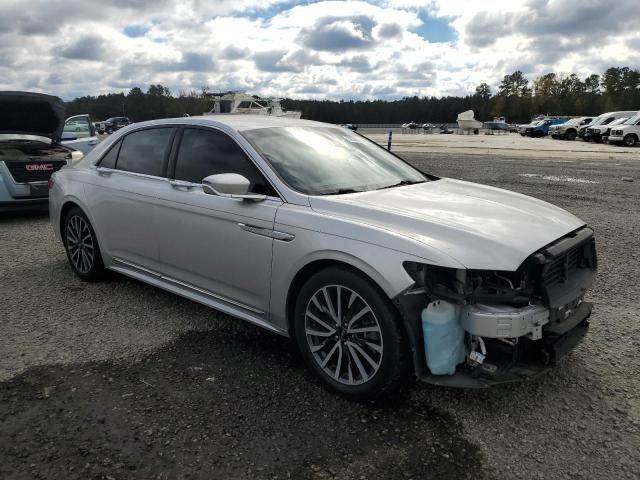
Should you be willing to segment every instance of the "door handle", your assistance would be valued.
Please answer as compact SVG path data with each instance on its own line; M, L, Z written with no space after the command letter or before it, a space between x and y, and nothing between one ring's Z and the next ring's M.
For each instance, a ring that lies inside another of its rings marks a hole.
M101 176L109 176L114 172L110 169L107 169L103 167L97 167L97 173Z
M93 141L89 141L88 144L89 146L93 146L97 145L98 141L97 143L97 140L91 140Z

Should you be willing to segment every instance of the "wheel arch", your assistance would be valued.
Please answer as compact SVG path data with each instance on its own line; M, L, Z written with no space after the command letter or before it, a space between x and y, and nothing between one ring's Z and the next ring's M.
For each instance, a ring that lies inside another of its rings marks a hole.
M305 282L316 273L322 270L332 267L342 267L350 270L355 273L364 277L383 291L387 299L391 300L391 298L383 285L373 277L384 278L375 272L372 276L370 268L362 268L355 264L344 259L327 258L313 260L301 267L294 276L287 292L286 305L286 319L288 332L291 338L295 338L295 323L293 320L296 300L301 289ZM391 302L396 310L398 306Z
M82 210L86 214L85 210L82 207L78 202L72 199L69 199L64 202L60 210L59 221L58 229L61 236L62 242L65 243L64 226L66 218L68 214L72 209L76 207Z

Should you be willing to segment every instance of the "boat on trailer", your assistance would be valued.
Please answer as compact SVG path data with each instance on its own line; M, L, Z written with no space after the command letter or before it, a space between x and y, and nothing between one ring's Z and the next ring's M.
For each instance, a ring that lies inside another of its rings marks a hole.
M460 129L464 131L478 131L484 125L479 121L474 118L474 110L469 110L459 114L457 118L457 122Z

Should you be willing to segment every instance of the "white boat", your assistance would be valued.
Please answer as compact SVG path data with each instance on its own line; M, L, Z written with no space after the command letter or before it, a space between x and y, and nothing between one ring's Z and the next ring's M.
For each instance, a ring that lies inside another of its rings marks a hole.
M494 117L492 122L484 122L483 127L489 130L501 130L505 131L509 130L509 126L506 122L505 117Z
M214 105L210 111L202 114L206 116L222 114L239 114L266 115L279 117L300 118L302 111L286 111L282 109L281 103L282 99L278 98L264 98L239 92L228 92L219 94L213 93L208 94Z
M479 130L483 126L482 122L475 119L473 110L469 110L459 114L457 118L457 122L460 129L464 131L468 131Z

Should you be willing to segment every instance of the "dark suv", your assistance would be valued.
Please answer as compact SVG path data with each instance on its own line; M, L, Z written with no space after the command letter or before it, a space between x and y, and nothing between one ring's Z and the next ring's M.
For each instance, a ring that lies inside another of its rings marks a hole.
M110 134L118 130L131 124L131 122L128 117L111 117L103 122L99 122L95 125L99 133L105 133Z

